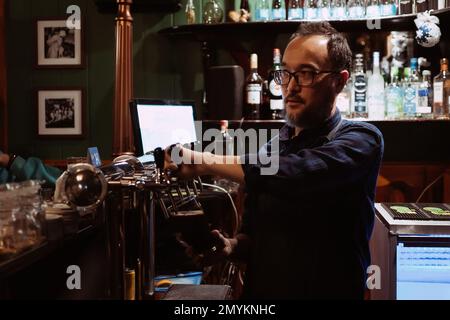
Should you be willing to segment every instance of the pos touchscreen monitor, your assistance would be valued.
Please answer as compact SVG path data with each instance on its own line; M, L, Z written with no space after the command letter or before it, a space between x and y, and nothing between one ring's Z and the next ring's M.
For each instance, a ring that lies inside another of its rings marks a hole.
M164 148L176 143L188 144L197 142L197 134L195 124L195 105L193 101L156 100L134 99L130 104L136 151L137 156L142 156L150 152L159 147Z

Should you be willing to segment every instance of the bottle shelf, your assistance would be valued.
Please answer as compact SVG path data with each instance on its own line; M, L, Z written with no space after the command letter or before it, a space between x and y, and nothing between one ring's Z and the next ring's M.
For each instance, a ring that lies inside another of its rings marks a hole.
M310 21L320 21L318 20L302 20L295 21L274 21L258 22L236 23L228 22L217 24L199 24L181 25L163 29L159 31L160 34L172 36L195 36L202 40L211 37L217 38L219 36L237 36L253 35L259 33L266 35L270 34L293 33L301 22ZM395 30L396 31L408 31L417 29L414 23L417 14L403 14L405 15L387 16L374 19L368 19L364 18L358 19L334 20L328 20L338 31L345 32L365 31L372 32L380 31L383 32ZM431 11L431 15L435 15L440 19L441 25L450 18L450 7L444 9ZM373 20L380 20L379 29L375 28L376 24Z

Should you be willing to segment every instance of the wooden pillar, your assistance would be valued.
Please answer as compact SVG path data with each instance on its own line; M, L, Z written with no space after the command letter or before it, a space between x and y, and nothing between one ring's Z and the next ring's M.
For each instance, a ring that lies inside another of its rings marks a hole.
M130 11L133 0L117 0L118 6L118 14L116 20L116 59L115 90L113 136L113 156L134 152L133 134L131 124L131 119L129 107L129 103L133 96L133 20Z
M8 133L7 94L7 84L6 67L7 69L5 48L6 47L5 28L5 0L0 0L0 149L4 152L8 152Z

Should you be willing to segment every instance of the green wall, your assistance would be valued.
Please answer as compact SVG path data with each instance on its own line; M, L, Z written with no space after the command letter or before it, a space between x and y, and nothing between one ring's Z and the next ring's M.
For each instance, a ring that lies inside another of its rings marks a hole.
M70 156L84 155L89 146L98 146L103 159L111 158L112 149L114 82L114 55L115 43L114 14L99 14L93 0L9 0L7 7L7 34L9 141L10 151L26 156L32 155L47 159L63 159ZM186 99L195 99L200 107L203 85L202 62L200 44L183 40L173 40L157 34L160 29L185 23L184 9L174 14L156 13L134 13L134 86L136 97ZM86 67L82 69L35 69L35 23L38 18L58 17L65 16L66 7L73 4L79 5L85 20L84 31ZM35 94L36 87L58 87L82 86L85 90L85 115L86 129L84 138L74 140L69 139L59 140L38 138L37 133L37 110ZM195 0L197 11L197 20L200 20L201 0Z

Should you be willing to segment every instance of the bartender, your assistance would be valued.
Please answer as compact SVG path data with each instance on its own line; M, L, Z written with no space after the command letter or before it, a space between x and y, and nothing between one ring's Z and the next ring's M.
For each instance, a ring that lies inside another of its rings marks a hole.
M352 53L345 37L339 33L327 22L302 23L285 49L282 71L277 71L275 78L282 87L287 123L281 130L279 136L279 150L271 150L270 142L261 152L270 152L279 156L279 171L274 175L263 175L263 163L249 164L250 156L232 157L224 161L222 156L196 152L180 147L175 149L182 157L182 163L174 164L173 150L167 153L166 168L177 171L179 176L187 178L203 175L221 176L244 184L247 194L241 230L235 238L226 238L217 230L213 231L214 236L222 242L224 247L213 257L247 262L243 298L262 299L363 299L366 288L367 269L370 264L369 240L373 229L375 188L384 147L382 134L372 124L343 120L336 106L336 98L348 80L352 58Z

